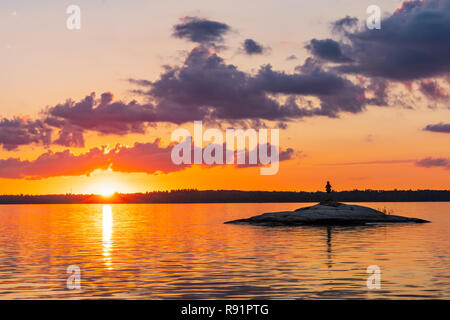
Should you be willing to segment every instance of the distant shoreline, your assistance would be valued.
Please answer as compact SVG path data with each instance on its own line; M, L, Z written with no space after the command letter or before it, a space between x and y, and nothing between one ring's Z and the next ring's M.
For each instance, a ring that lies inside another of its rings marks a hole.
M0 195L0 205L15 204L139 204L146 203L173 204L178 203L183 204L194 203L298 203L319 202L327 198L327 193L318 191L314 192L264 191L213 190L173 190L171 191L162 191L143 193L123 194L117 193L109 197L92 194L88 195L84 194L42 195ZM333 200L341 202L445 202L450 201L450 190L354 190L352 191L346 191L332 192L332 196Z

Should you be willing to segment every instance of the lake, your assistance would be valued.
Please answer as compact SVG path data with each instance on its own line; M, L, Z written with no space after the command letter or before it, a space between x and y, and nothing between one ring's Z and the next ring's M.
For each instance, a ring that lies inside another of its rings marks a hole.
M361 227L270 227L222 224L226 221L248 217L265 212L289 210L311 205L306 203L237 204L177 204L55 205L0 205L0 299L41 299L114 298L137 299L398 299L425 298L450 299L450 206L448 202L412 203L361 203L372 208L393 210L393 214L425 219L433 222L424 224L384 225ZM370 275L365 271L374 264L381 269L381 289L367 289L366 280ZM69 290L66 285L69 266L80 267L81 286L80 290Z

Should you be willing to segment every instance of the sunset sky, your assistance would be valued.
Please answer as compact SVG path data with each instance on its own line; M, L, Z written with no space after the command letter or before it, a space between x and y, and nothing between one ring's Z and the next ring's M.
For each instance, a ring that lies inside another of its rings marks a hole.
M237 1L210 1L84 0L62 1L1 0L0 8L0 194L99 193L109 190L120 192L140 192L183 188L261 190L322 190L328 179L337 190L368 189L450 189L450 0L428 0L403 2L399 0ZM192 130L194 120L204 120L205 128L280 128L280 151L292 150L281 159L278 175L262 176L258 167L214 166L176 166L170 161L171 133L179 127ZM377 4L382 10L381 30L370 30L366 28L367 6ZM66 9L71 3L81 7L81 30L68 30Z

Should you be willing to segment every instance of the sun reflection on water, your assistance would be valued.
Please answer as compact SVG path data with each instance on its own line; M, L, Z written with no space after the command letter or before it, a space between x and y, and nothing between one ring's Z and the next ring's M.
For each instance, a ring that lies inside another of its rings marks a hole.
M111 253L112 239L111 241L113 229L113 218L112 209L111 205L104 205L102 215L102 225L103 235L102 239L103 243L103 250L104 262L108 269L112 269L111 264Z

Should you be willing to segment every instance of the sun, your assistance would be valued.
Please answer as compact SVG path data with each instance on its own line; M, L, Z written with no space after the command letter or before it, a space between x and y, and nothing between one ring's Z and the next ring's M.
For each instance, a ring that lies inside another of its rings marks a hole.
M116 191L111 187L104 187L100 190L99 194L103 196L104 197L109 197L113 195Z

